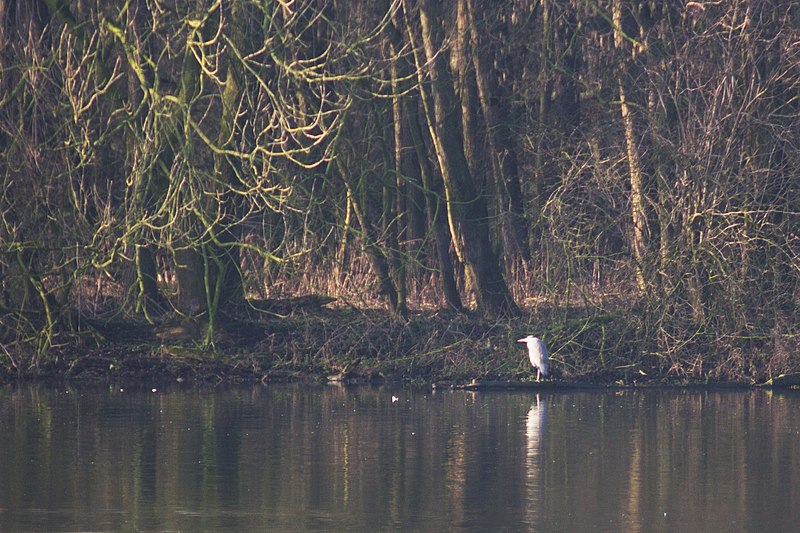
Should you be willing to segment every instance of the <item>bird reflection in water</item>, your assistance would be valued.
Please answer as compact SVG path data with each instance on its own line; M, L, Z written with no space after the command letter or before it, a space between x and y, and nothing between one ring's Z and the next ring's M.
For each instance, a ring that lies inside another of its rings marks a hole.
M528 412L526 419L526 434L527 452L526 456L527 488L527 523L537 529L541 524L541 508L543 488L541 482L541 470L543 465L544 453L541 446L544 444L547 425L547 402L540 399L540 394L536 393L535 399Z

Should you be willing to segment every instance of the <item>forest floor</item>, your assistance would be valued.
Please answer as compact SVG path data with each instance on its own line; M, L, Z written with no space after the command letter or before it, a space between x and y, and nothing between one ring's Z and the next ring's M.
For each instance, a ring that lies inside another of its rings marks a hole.
M0 353L0 382L33 379L212 382L335 381L350 383L386 381L471 388L494 387L632 386L730 384L749 386L795 369L783 366L781 373L774 364L775 355L765 349L746 358L742 349L732 347L727 353L698 346L695 351L685 349L682 356L658 353L635 332L640 326L624 316L610 314L581 316L580 309L568 316L556 317L541 309L513 319L490 321L474 316L441 311L417 311L402 318L378 309L331 308L301 299L297 302L261 302L260 309L223 321L218 328L213 347L204 347L197 341L203 337L203 325L168 318L156 324L128 319L83 320L80 335L55 345L35 366L22 367L21 360L31 360L33 355ZM550 345L551 375L537 384L524 345L515 341L529 334L540 336Z

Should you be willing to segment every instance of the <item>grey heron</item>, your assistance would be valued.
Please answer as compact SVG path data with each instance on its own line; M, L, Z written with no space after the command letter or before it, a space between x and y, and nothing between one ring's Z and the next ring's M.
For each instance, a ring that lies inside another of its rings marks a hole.
M529 335L521 339L518 339L518 342L527 344L528 353L531 364L537 369L537 383L540 379L540 376L548 376L549 364L548 351L544 342L540 339L532 335Z

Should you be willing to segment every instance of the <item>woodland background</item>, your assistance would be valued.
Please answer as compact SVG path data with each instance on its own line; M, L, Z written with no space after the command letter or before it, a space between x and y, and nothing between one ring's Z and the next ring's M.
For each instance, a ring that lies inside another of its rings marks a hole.
M496 324L522 315L547 320L552 342L602 354L613 350L655 356L657 371L697 377L764 376L797 367L800 192L800 2L775 0L727 0L719 2L620 0L119 0L0 0L0 359L21 371L47 362L54 347L83 342L93 320L150 321L179 316L197 324L194 342L211 347L227 320L255 301L315 294L332 295L343 309L382 308L401 321L442 308Z

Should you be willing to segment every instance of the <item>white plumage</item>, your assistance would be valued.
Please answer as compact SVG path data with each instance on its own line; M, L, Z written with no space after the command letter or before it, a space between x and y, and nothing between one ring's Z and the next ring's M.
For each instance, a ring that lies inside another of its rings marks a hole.
M527 345L530 362L537 371L537 381L540 381L540 376L548 376L549 366L548 350L544 342L540 339L532 335L529 335L524 338L518 340L517 342L526 343Z

